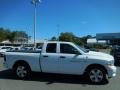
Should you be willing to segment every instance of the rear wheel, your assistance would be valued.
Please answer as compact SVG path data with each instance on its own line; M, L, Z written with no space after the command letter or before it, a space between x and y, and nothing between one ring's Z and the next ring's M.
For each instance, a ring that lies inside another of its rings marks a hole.
M31 71L28 65L24 63L20 63L22 64L17 64L15 67L14 71L18 78L23 79L24 79L29 76Z

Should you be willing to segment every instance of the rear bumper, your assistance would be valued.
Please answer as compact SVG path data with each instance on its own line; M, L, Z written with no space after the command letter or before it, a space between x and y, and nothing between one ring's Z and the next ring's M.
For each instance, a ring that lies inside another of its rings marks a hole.
M110 66L107 68L108 74L108 78L111 78L116 76L117 69L116 66Z
M4 68L8 68L8 64L5 62L4 61L3 66Z
M4 54L6 53L0 53L0 57L4 57Z

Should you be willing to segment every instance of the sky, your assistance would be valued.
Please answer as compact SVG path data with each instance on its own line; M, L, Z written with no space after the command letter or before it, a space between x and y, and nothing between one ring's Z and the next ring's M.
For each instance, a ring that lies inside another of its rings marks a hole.
M37 5L37 21L36 35L36 39L49 39L54 36L56 36L56 37L62 32L71 32L75 34L76 36L81 37L87 35L91 35L95 36L97 32L98 33L113 33L120 32L120 0L42 0L42 2ZM30 4L31 0L0 0L0 27L2 27L6 29L15 30L20 30L24 31L29 35L33 37L34 27L34 17L33 19L34 13L34 7L31 3Z

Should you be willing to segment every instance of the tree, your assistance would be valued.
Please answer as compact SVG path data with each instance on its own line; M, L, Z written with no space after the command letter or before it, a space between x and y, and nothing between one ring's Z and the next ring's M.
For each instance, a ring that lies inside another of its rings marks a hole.
M91 35L87 35L87 36L80 37L80 40L84 46L85 45L87 44L87 40L90 38L92 38L92 36Z
M12 35L13 39L12 37L13 41L17 41L21 42L21 44L25 42L28 42L28 35L23 31L13 31Z
M92 36L90 35L85 36L81 37L79 37L75 36L72 32L62 32L59 37L59 41L66 41L75 43L81 46L83 46L87 44L87 40L88 38L92 38ZM52 37L51 39L52 41L56 41L58 39L56 37Z
M24 39L28 40L28 35L23 31L12 31L8 29L0 28L0 42L5 41L3 40L8 40L12 42L13 42L17 39L21 39L21 41L26 40Z
M50 41L57 41L58 40L55 36L51 38Z
M9 37L11 33L9 29L0 28L0 42L4 41L5 40L9 40Z
M75 37L75 35L73 33L69 32L64 32L66 33L61 33L59 37L60 42L61 41L64 41L73 42Z
M81 41L81 39L73 34L74 33L68 32L64 32L66 33L61 33L59 39L61 41L65 41L72 42L78 45L82 45L83 47L83 41Z

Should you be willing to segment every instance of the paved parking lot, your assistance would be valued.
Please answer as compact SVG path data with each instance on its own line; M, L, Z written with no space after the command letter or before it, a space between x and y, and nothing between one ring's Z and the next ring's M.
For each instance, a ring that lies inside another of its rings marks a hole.
M63 75L47 74L33 73L33 75L30 79L24 80L18 80L10 70L6 70L2 65L3 61L4 60L0 59L0 90L120 90L120 67L118 67L118 69L117 76L115 78L111 79L110 80L109 82L102 85L93 85L84 80L84 79L81 75L80 77L76 76Z

